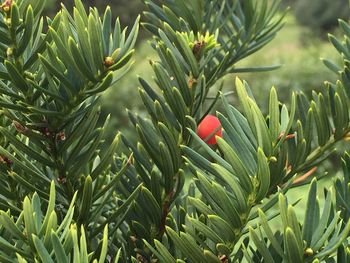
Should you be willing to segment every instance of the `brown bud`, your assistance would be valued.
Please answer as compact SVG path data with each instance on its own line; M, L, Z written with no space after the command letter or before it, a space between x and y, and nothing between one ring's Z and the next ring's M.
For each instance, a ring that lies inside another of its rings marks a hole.
M8 13L11 9L12 4L12 0L5 0L5 2L1 5L1 9L5 12Z
M42 127L41 130L42 134L46 136L50 136L51 133L50 132L48 127Z
M188 85L191 90L193 86L193 85L197 83L197 80L191 77L188 82Z
M104 65L108 68L112 66L112 64L113 66L115 62L113 58L108 56L108 58L107 56L104 60Z
M199 58L199 56L203 47L205 46L205 42L203 41L196 41L193 46L192 51L194 55L198 60Z
M59 184L65 184L67 181L66 177L62 176L60 176L57 180Z
M13 163L10 159L5 156L1 156L0 154L0 163L6 164L8 167L8 168L12 168L11 167Z
M6 157L4 157L5 162L9 165L12 165L13 163L11 160Z
M143 263L147 263L148 262L141 254L137 253L136 256L137 261Z
M59 132L56 136L56 137L58 141L64 141L66 139L65 134L65 133L66 132L63 131Z
M130 236L130 240L134 243L138 240L136 236Z
M219 259L221 259L219 260L225 263L228 263L228 257L225 255L222 255L222 257L221 255Z
M25 134L28 130L28 129L18 122L14 120L12 122L16 130L20 133Z

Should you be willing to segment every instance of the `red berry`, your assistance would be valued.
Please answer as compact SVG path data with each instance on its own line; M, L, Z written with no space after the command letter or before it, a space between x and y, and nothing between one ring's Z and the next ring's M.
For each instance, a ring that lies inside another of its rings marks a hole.
M221 124L219 120L216 116L211 115L207 115L198 126L197 133L199 137L203 140L205 140L207 144L211 145L216 144L216 140L215 136L223 137L222 136L222 131ZM214 134L211 136L209 135ZM212 133L216 132L215 133L215 134Z

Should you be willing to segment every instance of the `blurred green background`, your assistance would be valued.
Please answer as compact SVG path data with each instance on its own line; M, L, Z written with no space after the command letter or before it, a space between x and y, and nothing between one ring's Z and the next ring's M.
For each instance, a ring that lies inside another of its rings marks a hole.
M337 35L341 34L337 29L337 21L339 17L346 20L349 18L348 0L282 0L281 10L291 7L285 20L285 25L273 41L257 53L240 62L239 67L265 66L279 64L280 68L271 72L259 73L248 73L239 75L239 77L248 81L258 102L264 111L266 111L270 87L275 86L282 101L288 103L292 91L301 90L310 95L312 90L320 90L324 81L335 81L337 76L325 67L319 58L324 57L340 63L340 57L328 41L327 32ZM156 59L156 55L150 46L150 36L142 30L136 49L135 64L127 75L121 80L116 88L108 91L102 96L102 107L104 115L111 114L111 121L108 131L110 139L116 132L121 131L131 139L135 136L134 131L131 127L126 111L127 108L142 115L145 112L138 94L138 75L152 82L153 73L149 64L150 60ZM112 1L102 0L83 1L87 6L96 6L102 14L106 5L110 5L114 16L119 16L123 26L130 26L138 14L142 13L144 6L141 0L116 0ZM330 170L330 175L335 175L340 167L339 159L335 158L331 162L319 168L318 173L322 174ZM47 7L47 15L53 15L60 7L60 1L50 0ZM230 75L224 79L224 92L232 91L235 75ZM293 189L289 194L292 200L301 197L299 188L296 193ZM71 11L72 1L64 1L64 5ZM234 93L230 98L231 103L236 104ZM327 185L330 180L325 180L322 184Z
M81 0L86 6L87 8L92 7L97 7L102 14L108 4L110 6L112 7L114 17L119 17L121 21L124 25L128 25L132 24L135 19L142 11L143 7L142 0ZM72 7L75 0L56 1L58 0L47 0L47 4L46 13L49 15L55 14L60 8L62 4L70 11Z

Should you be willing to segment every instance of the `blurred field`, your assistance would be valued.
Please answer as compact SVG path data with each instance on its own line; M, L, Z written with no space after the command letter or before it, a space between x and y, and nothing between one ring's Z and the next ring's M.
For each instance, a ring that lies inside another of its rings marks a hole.
M280 99L284 102L288 101L292 92L299 90L303 91L308 94L313 90L320 90L325 80L331 81L335 81L336 75L328 70L323 64L319 58L324 57L336 61L340 59L337 53L327 40L327 35L324 40L313 36L309 30L298 25L295 20L294 16L290 15L285 18L285 25L274 40L257 53L240 62L236 67L247 67L275 65L282 65L279 69L272 71L260 73L245 73L238 76L248 81L261 107L265 109L267 105L268 92L272 86L275 86L279 94Z

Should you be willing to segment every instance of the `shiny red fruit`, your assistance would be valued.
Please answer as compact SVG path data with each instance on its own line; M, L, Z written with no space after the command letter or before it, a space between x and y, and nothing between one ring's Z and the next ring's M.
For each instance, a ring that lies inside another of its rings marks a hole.
M216 144L216 140L215 136L223 137L222 136L222 131L221 124L219 120L216 116L212 115L207 115L198 126L197 133L199 137L203 140L205 140L207 144L212 145Z

